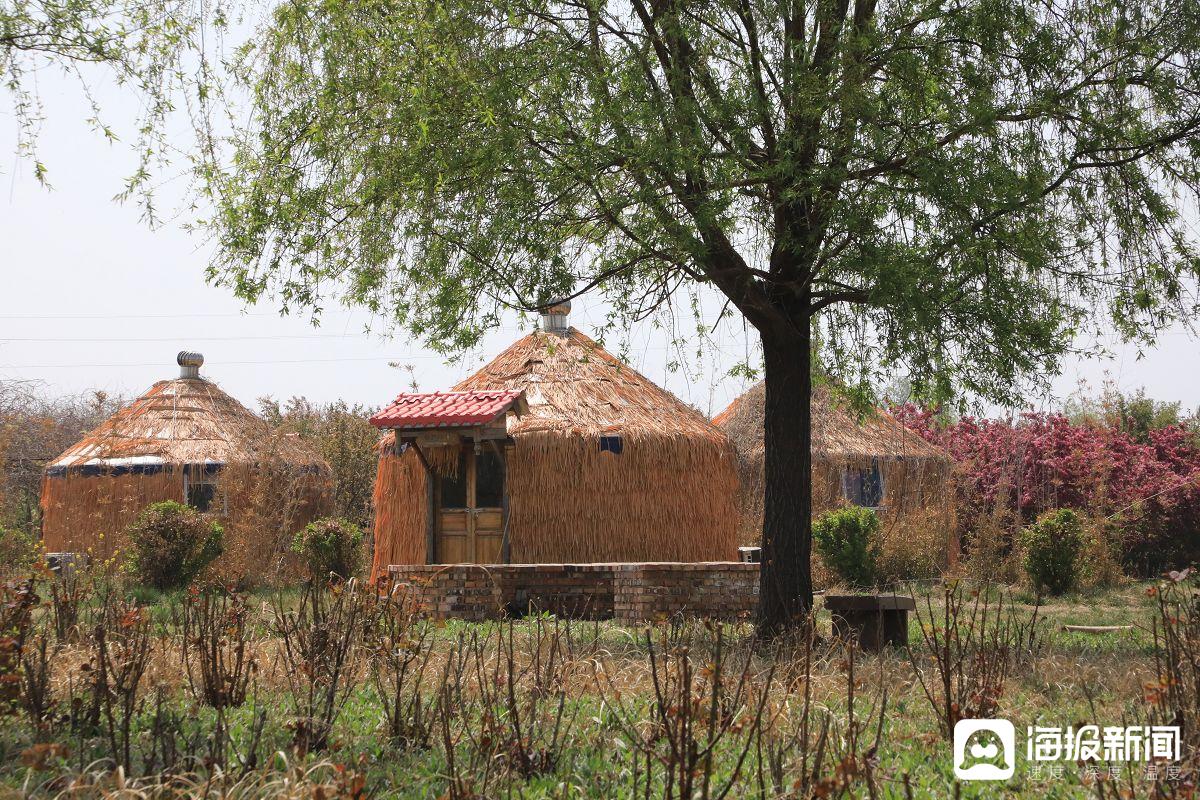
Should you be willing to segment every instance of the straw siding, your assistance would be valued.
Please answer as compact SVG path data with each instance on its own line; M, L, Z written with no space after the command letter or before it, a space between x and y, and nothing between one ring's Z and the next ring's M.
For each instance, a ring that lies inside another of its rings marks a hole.
M509 423L513 445L507 450L510 552L513 563L578 563L616 561L710 561L736 558L736 457L728 437L696 412L574 330L563 336L535 333L520 340L477 373L456 386L455 390L524 389L530 413ZM392 455L385 445L376 490L376 575L389 564L418 564L427 562L424 472L414 454ZM621 454L600 451L600 436L620 436ZM426 453L436 466L452 463L453 454Z
M385 574L390 564L427 564L426 548L428 509L424 469L414 451L396 454L391 447L384 447L380 458L374 490L374 507L375 543L372 572L375 577Z
M147 505L164 500L183 501L182 474L164 470L156 474L137 474L85 476L71 473L61 476L43 478L41 505L43 510L43 544L47 552L89 552L96 560L106 560L114 554L121 533Z
M88 552L98 561L121 558L126 545L124 531L147 505L166 500L184 501L184 472L189 464L217 470L207 478L217 484L216 519L223 525L225 550L214 573L224 578L267 577L291 566L290 541L295 531L329 510L331 503L331 468L295 436L280 435L212 382L195 377L156 382L146 393L101 424L53 462L42 482L43 542L49 552Z
M953 498L948 486L950 467L946 462L926 459L896 459L881 455L878 459L884 486L883 503L885 522L898 516L922 513L943 513L953 507ZM739 460L739 486L737 491L738 545L758 545L761 541L764 499L763 462L761 458ZM848 468L868 468L872 458L845 458L835 459L819 454L814 457L812 472L814 517L845 504L842 492L842 472Z
M229 579L272 577L295 566L289 546L294 533L327 511L331 500L327 476L319 474L274 474L272 469L235 466L221 470L216 479L219 489L213 504L221 510L212 517L224 527L224 552L214 567L214 575ZM129 544L124 532L147 505L167 500L183 502L183 471L181 466L152 474L81 475L76 472L44 478L42 495L44 546L48 552L86 552L97 562L122 561Z
M625 434L623 454L600 453L596 440L549 431L520 435L510 455L510 528L512 532L512 559L516 563L639 561L715 561L735 558L732 524L735 483L732 452L727 444L660 433Z
M827 388L814 390L812 431L813 443L813 514L818 515L845 503L842 492L842 473L849 468L869 468L873 461L879 464L884 489L882 520L885 528L903 529L917 520L929 520L941 528L953 514L954 499L949 480L952 465L949 456L907 429L885 412L875 411L859 419L843 408ZM761 541L764 495L764 384L758 383L713 420L728 433L737 451L739 483L737 496L739 544L756 545ZM951 557L955 545L948 531L939 545Z

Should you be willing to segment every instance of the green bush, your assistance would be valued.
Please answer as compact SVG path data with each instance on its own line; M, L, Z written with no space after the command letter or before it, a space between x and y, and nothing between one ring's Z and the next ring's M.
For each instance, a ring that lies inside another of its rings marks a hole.
M1021 540L1024 550L1024 568L1035 588L1040 592L1045 591L1052 595L1060 595L1074 588L1079 577L1081 556L1087 544L1080 515L1067 509L1044 513L1038 520L1023 531Z
M307 571L314 580L326 579L331 573L345 579L354 577L361 571L363 559L363 532L356 525L343 518L321 518L309 524L294 536L292 550L303 557Z
M25 574L42 556L42 550L40 542L33 536L18 529L7 529L0 527L0 572L7 574Z
M820 516L813 524L813 537L817 550L826 566L852 587L865 588L875 584L877 573L877 563L880 552L879 520L875 512L869 508L850 506L830 511Z
M164 501L147 506L126 531L130 548L127 569L140 584L162 591L169 591L186 587L223 552L223 528L191 507L172 501Z

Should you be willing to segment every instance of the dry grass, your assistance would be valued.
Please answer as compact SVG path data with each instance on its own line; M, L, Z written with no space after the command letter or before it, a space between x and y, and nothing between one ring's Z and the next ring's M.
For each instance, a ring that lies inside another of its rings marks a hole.
M242 775L216 770L206 772L132 778L103 759L92 763L72 775L66 776L39 793L60 800L149 800L161 798L193 798L197 800L312 800L316 798L364 798L363 776L339 763L327 760L311 763L291 763L286 754L278 753L271 768ZM18 796L27 796L23 790Z
M105 742L58 733L41 741L67 741L72 758L51 757L39 773L17 763L17 753L38 756L21 717L0 718L0 749L13 757L0 771L1 784L39 786L37 796L125 797L354 796L355 786L381 795L471 797L622 797L651 782L651 796L668 797L664 776L712 769L711 797L728 784L733 796L952 796L948 743L917 677L937 674L916 630L912 653L852 654L831 635L827 619L818 619L819 641L783 640L767 645L753 641L748 627L677 621L639 629L604 622L574 623L543 616L503 623L438 625L409 615L403 602L385 605L368 593L357 594L362 624L336 626L354 634L341 680L348 693L326 749L301 757L290 751L308 672L282 656L278 620L300 607L295 594L249 600L251 657L261 666L253 679L246 706L220 716L189 691L176 620L169 608L159 606L141 693L146 700L131 771L122 775L101 761ZM1061 598L1038 609L1042 645L992 648L994 659L1005 659L1006 680L993 683L996 712L1018 724L1079 724L1082 719L1116 725L1141 709L1144 685L1156 676L1151 626L1155 608L1143 584L1083 600ZM222 724L241 726L236 747L244 748L248 722L265 713L267 722L259 760L248 769L229 758L211 767L185 763L171 774L145 775L138 755L153 739L148 720L157 696L174 697L184 742L208 742ZM78 642L63 642L50 662L52 694L61 702L80 694L93 646L89 629L99 617L89 611ZM393 687L402 700L419 684L422 735L409 737L411 719L388 720L380 693ZM1142 625L1129 636L1086 638L1060 632L1060 624L1116 617ZM1084 787L1028 777L1011 788L1025 797L1084 795ZM1033 613L1032 597L1009 590L1005 598L1025 618ZM814 757L820 736L826 736L824 765L815 770L801 767L802 757ZM932 612L922 612L927 621L941 619L942 590L930 587ZM693 753L690 764L673 761L672 748ZM399 682L387 670L418 670ZM774 787L807 786L791 795ZM711 765L704 753L716 739ZM48 608L37 624L50 626ZM977 587L988 597L999 590Z

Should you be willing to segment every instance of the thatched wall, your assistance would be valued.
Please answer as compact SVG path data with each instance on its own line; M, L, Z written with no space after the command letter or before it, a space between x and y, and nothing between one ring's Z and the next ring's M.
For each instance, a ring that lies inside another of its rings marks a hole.
M878 461L884 485L883 506L885 523L903 516L925 513L943 514L954 507L954 497L949 484L950 464L928 459L905 459L882 456ZM761 539L764 504L764 483L763 460L761 456L739 459L739 486L737 492L738 544L746 546L758 545ZM835 459L819 456L814 459L812 470L813 506L814 517L845 504L842 493L842 472L848 468L870 468L871 458Z
M380 457L374 492L374 548L372 576L377 577L385 573L390 564L425 564L428 517L428 505L424 469L415 452L411 450L398 454L390 447L384 447Z
M234 465L221 470L216 480L220 491L216 500L222 510L213 516L224 526L224 552L214 567L213 575L229 580L268 580L291 567L290 541L295 532L314 519L328 512L331 502L329 474ZM43 545L47 552L89 552L95 563L122 562L128 543L124 532L147 505L166 500L183 501L183 467L167 467L154 473L86 474L71 470L42 479Z
M147 505L165 500L183 501L183 472L165 469L153 474L128 472L122 475L82 475L75 472L43 478L41 503L43 514L42 542L47 552L87 552L98 562L110 558L123 541L122 533Z
M514 435L514 446L507 451L511 563L581 563L623 561L719 561L736 559L734 452L727 442L647 433L624 433L622 454L600 453L597 438L563 431L533 431ZM385 449L376 486L376 548L373 573L379 575L391 564L426 564L427 520L425 474L414 452L408 451L398 456ZM427 454L441 472L450 461L434 453Z
M508 469L510 556L513 563L567 563L617 561L710 561L736 558L736 459L730 440L706 418L572 328L563 334L534 333L522 338L473 375L453 387L457 391L500 389L525 391L529 410L519 419L510 419L508 431L514 443L507 453ZM376 575L390 564L426 564L426 497L423 471L414 453L395 456L385 443L376 490ZM620 436L622 451L619 455L599 450L601 436ZM456 462L453 454L430 454L430 460L443 466Z
M812 396L813 508L814 517L845 503L842 493L842 472L848 468L870 468L873 462L879 464L884 490L881 518L885 547L919 546L938 548L937 559L942 565L953 562L958 551L954 533L954 497L950 479L952 463L948 455L909 431L887 413L877 410L860 417L843 407L830 387L818 387ZM764 496L764 427L765 385L759 382L713 420L728 434L737 451L739 487L737 495L738 544L750 546L761 543Z
M735 483L732 448L722 442L657 433L623 433L624 449L622 455L600 452L595 438L548 431L520 434L510 455L510 522L513 562L520 563L587 561L716 561L736 558L733 525Z

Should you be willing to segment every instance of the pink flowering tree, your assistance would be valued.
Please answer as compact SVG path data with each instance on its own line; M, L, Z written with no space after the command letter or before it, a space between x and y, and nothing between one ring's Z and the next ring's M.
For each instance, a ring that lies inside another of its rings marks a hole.
M972 533L984 518L1006 520L1015 528L1030 522L1046 510L1070 507L1107 520L1119 534L1122 555L1127 567L1144 573L1200 557L1200 444L1195 433L1178 424L1150 431L1146 444L1116 426L1073 422L1062 414L1026 412L1013 419L991 420L968 417L947 425L934 412L908 404L891 409L895 416L925 439L945 449L956 462L955 479L964 541L969 549Z

